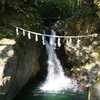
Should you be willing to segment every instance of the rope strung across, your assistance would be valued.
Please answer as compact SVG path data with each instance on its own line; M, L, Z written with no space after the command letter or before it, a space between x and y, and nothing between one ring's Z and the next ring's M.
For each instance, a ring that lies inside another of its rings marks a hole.
M27 32L29 36L30 40L31 39L30 34L32 34L42 36L49 37L62 38L78 38L91 37L97 37L99 35L97 34L84 35L72 36L63 36L53 35L43 34L35 32L29 31L19 27L15 26L16 28L16 34L19 35L18 30L22 30L23 32L23 36L25 36L25 32Z
M80 40L81 42L80 38L94 37L96 37L100 35L98 34L93 34L87 35L73 36L59 36L55 34L57 33L53 30L51 30L51 35L45 34L45 30L43 30L43 34L35 32L29 31L19 27L15 26L13 27L16 27L16 34L19 35L19 31L20 29L23 33L23 36L25 36L25 34L27 31L28 39L31 39L31 34L35 35L35 41L38 41L38 36L41 36L42 38L42 42L44 46L45 44L45 37L49 37L50 39L50 44L55 46L57 45L53 44L51 40L54 40L52 39L57 38L58 41L57 42L58 47L62 46L61 45L60 39L63 38L61 39L66 39L66 43L68 44L65 44L69 47L73 47L72 39L75 39L73 38L77 39L77 41L76 45L78 49L80 45ZM52 33L53 33L53 34L52 35Z

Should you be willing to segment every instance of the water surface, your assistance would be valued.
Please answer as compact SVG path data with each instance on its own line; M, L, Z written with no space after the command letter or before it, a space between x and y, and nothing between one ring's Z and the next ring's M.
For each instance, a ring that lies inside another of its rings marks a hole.
M63 91L56 93L50 93L39 90L39 87L40 85L39 86L37 81L35 84L32 84L26 89L22 92L21 91L20 95L17 96L16 99L13 100L88 100L87 97L87 93L83 91L79 92L80 91L76 92L68 91ZM39 82L40 83L41 85L41 82Z

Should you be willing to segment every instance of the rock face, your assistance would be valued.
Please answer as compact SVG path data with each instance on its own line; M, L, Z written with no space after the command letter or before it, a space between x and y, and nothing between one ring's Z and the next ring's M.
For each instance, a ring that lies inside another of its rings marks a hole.
M30 40L29 41L27 36L18 36L16 39L16 41L14 40L16 36L15 31L15 27L13 26L18 26L24 28L28 30L37 31L39 32L39 30L41 26L41 19L39 15L33 7L32 10L29 6L25 6L23 5L24 1L21 6L21 2L18 0L12 0L14 1L8 0L1 0L0 3L0 42L0 100L12 100L12 99L26 84L31 78L35 76L38 71L40 66L39 65L38 59L40 55L40 53L41 47L40 42L35 42L34 36L32 37L33 39ZM1 39L3 38L11 38L9 39ZM39 23L38 25L35 23ZM21 31L20 33L22 33ZM12 38L14 39L11 39Z
M90 93L89 100L100 100L100 81L96 82L90 89Z
M78 69L76 72L73 67L73 69L77 76L76 76L81 88L84 88L89 87L97 81L97 78L100 74L100 33L100 25L99 27L100 22L100 18L96 16L85 15L81 17L74 17L68 20L67 21L65 27L66 35L76 35L74 36L80 35L84 35L95 34L95 33L99 35L96 38L95 36L93 37L87 38L89 37L84 38L70 39L65 39L65 46L64 44L66 55L68 56L68 60L71 64L72 62L75 67L76 65ZM91 87L93 89L90 89L90 100L100 100L100 82L97 83ZM79 41L79 45L78 43Z
M0 100L12 100L12 98L18 94L18 93L32 77L34 77L39 70L40 68L39 69L39 64L38 59L40 55L41 46L34 41L30 40L29 41L27 37L19 37L16 41L11 39L4 39L0 40Z
M9 93L9 88L8 83L10 86L10 83L12 72L14 69L14 65L17 65L13 63L15 63L14 59L11 58L14 56L14 52L12 48L12 45L16 44L15 43L15 41L13 40L7 39L3 39L1 40L0 41L0 99L2 100L2 99L5 95L8 91ZM8 65L6 64L9 63ZM6 70L6 74L5 72Z
M65 40L63 42L66 55L67 63L69 62L69 66L71 62L71 66L68 67L75 66L78 66L76 67L81 66L88 62L92 62L92 60L96 59L93 56L95 50L98 49L99 52L100 48L99 47L100 43L100 36L98 36L94 35L93 37L73 38L65 38ZM66 22L62 21L59 21L54 24L54 29L57 30L57 31L60 36L61 33L61 35L65 34L65 36L71 36L86 35L99 34L100 26L99 27L100 21L100 20L99 16L95 15L87 15L83 14L82 16L81 14L79 15L73 16L72 18L68 18L68 19L64 21Z
M66 54L68 58L68 61L78 68L76 72L74 68L73 67L74 73L76 76L81 88L84 88L89 87L97 81L97 78L100 74L100 37L99 32L100 34L100 25L99 27L100 22L100 18L97 16L87 15L83 15L85 16L76 17L72 17L72 18L67 20L66 23L64 30L65 28L65 35L76 35L74 36L80 35L84 35L95 34L95 33L99 35L99 36L96 37L95 36L93 37L87 38L89 37L84 38L80 38L69 40L71 39L65 39L65 46L64 44ZM99 82L95 84L90 91L90 100L100 100L99 94L100 90L99 85L100 87L100 82ZM79 41L79 45L78 43Z
M65 21L66 22L62 21L58 21L54 26L55 30L56 30L61 33L62 32L64 32L66 36L72 36L83 35L98 34L98 36L89 37L83 38L70 38L66 39L61 43L64 43L64 47L65 53L63 58L61 53L61 55L60 58L63 59L63 63L67 64L65 66L65 67L72 70L73 74L73 75L77 80L79 84L81 89L86 89L90 87L93 89L91 90L90 91L90 100L100 100L100 95L98 95L100 90L99 85L100 87L100 82L96 83L92 88L91 85L94 84L97 80L97 79L100 74L100 20L99 16L93 15L77 15L70 18ZM67 60L64 60L65 59Z
M67 54L69 58L68 60L74 64L74 65L79 66L84 64L90 60L90 59L93 60L93 57L91 56L92 54L95 50L100 44L100 39L99 35L98 37L93 36L95 37L78 38L69 39L65 39L65 46L64 44L66 53ZM86 35L93 34L97 33L96 30L99 30L100 26L99 28L100 21L99 17L95 16L94 17L91 15L86 15L82 16L77 16L70 19L66 21L65 30L65 34L68 35L75 35L73 36L82 35Z

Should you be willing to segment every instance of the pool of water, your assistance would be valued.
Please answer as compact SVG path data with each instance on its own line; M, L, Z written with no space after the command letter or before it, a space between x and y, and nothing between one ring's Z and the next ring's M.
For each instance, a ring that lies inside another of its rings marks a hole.
M42 93L44 92L40 93L34 93L34 91L31 93L27 93L29 92L22 94L24 95L21 95L14 100L87 100L87 95L85 94L73 93L69 92L71 93L68 92L64 93Z
M39 88L37 88L41 85L38 85L42 83L40 82L34 82L36 83L33 82L30 86L26 87L28 88L26 89L17 96L14 100L88 100L87 97L87 93L83 91L73 92L71 90L69 91L61 91L57 93L51 93L39 90Z

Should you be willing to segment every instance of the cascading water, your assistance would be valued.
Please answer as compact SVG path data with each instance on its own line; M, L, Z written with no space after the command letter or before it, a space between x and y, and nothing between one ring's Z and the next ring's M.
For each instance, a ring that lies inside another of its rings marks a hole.
M26 89L16 98L13 100L87 100L87 93L85 94L80 91L78 91L76 92L78 85L77 87L77 82L73 80L72 80L64 75L63 69L58 58L57 57L55 50L56 47L55 38L53 37L50 38L50 42L48 43L49 42L45 40L45 35L42 38L42 42L46 47L47 52L48 56L48 73L46 79L46 80L42 85L40 84L43 80L42 81L43 76L42 79L40 76L36 78L36 82L35 80L33 85L33 83ZM54 35L57 33L53 30L51 30L53 36ZM38 41L38 37L37 36L35 37L36 41ZM30 38L30 32L29 34L29 40ZM56 43L60 44L60 40L59 42ZM70 41L69 45L71 43ZM59 44L58 48L60 46ZM43 33L45 34L45 32Z
M64 73L61 65L59 59L58 59L56 54L55 51L56 46L55 39L56 38L52 37L50 39L50 43L47 43L49 42L45 40L47 53L48 55L48 73L46 79L46 80L42 85L40 88L40 90L48 92L57 92L67 90L71 90L76 91L77 89L77 82L73 80L72 80L64 75ZM54 35L55 35L55 31L53 30L51 30L51 34Z

